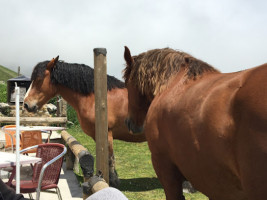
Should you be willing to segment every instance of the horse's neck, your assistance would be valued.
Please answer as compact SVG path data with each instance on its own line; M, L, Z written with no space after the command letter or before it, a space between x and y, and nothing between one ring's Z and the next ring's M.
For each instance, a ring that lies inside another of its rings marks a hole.
M65 100L69 103L68 104L72 106L76 111L81 110L79 109L85 105L85 101L87 101L87 97L84 95L80 93L76 92L71 89L64 86L59 86L58 94Z
M149 94L146 96L148 101L149 102L151 103L156 95L157 95L161 94L164 90L170 88L168 87L172 87L173 84L178 84L176 83L184 84L188 79L186 73L187 73L187 69L182 68L179 72L175 73L174 73L166 80L162 80L158 81L154 86L156 86L149 91L145 93ZM146 84L143 85L150 85L152 84L149 84L149 80L147 80Z

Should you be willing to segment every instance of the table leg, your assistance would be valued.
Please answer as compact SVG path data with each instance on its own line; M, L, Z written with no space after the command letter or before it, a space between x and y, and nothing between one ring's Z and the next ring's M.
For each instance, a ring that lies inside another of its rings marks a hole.
M46 143L50 143L50 138L52 134L52 130L50 130L48 134L48 136L45 142Z
M12 181L14 178L16 174L16 166L12 166L13 170L12 168L11 176L9 178L8 182L6 184L9 186L11 186Z

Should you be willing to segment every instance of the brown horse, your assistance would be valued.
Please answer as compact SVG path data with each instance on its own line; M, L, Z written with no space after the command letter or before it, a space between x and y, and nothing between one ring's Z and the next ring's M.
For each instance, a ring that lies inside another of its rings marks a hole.
M28 111L33 112L40 108L50 99L55 96L59 95L63 97L76 111L81 127L85 133L95 139L95 106L94 83L94 70L88 66L81 64L72 64L58 61L58 57L50 61L46 61L38 63L33 70L31 77L32 83L24 99L24 106ZM112 76L107 76L107 86L108 90L107 94L108 114L108 130L110 177L110 185L116 187L118 186L119 182L115 169L115 161L113 151L113 139L117 139L130 142L141 142L145 141L144 135L136 136L131 136L128 131L124 121L127 115L128 107L127 89L125 88L124 83Z
M152 156L152 163L159 179L162 184L168 200L184 199L182 191L182 183L185 178L191 182L195 188L214 200L266 200L267 177L267 64L239 72L223 74L206 63L193 57L186 53L169 49L155 49L132 57L128 48L125 47L125 58L127 65L124 71L124 76L129 98L129 117L126 123L133 133L144 130Z

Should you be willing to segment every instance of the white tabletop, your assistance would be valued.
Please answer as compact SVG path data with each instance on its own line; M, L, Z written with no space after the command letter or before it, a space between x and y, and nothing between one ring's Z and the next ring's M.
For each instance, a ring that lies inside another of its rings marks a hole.
M37 130L42 131L55 131L64 130L67 128L63 127L47 126L20 126L20 131L39 131ZM16 127L11 127L10 128L6 128L4 129L9 130L13 131L16 130Z
M0 167L5 167L16 166L16 154L5 152L0 152ZM41 158L33 157L20 154L20 164L33 164L38 162L41 161Z

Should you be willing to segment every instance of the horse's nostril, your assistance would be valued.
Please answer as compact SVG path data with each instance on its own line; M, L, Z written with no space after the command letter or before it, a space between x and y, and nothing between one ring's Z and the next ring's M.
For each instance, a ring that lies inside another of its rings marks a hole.
M129 131L131 130L130 123L130 122L129 118L126 118L125 121L125 123Z
M33 106L32 109L32 111L36 112L37 110L37 106Z
M126 124L130 133L136 135L134 134L139 134L143 133L143 126L139 126L134 124L131 120L130 118L126 118L125 120L125 124Z
M24 103L24 107L27 111L28 109L29 108L27 103Z

